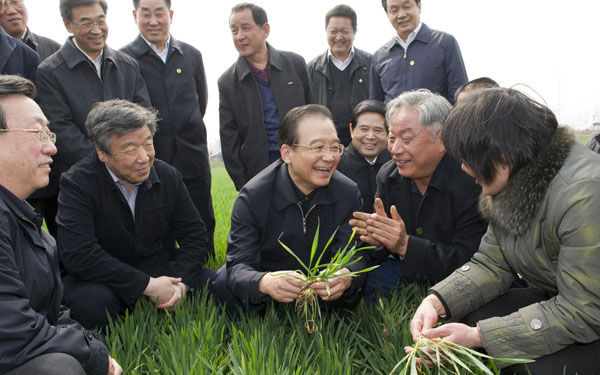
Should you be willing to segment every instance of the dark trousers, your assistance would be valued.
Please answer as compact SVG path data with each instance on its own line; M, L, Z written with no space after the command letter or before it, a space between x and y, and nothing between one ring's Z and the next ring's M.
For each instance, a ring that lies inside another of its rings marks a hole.
M86 374L80 363L73 357L67 354L61 353L50 353L38 356L11 370L5 373L5 375L77 375L84 375Z
M523 365L513 365L502 370L502 374L567 375L575 374L584 375L600 375L600 339L588 344L572 344L559 351L537 359L534 363ZM461 322L474 327L478 321L491 317L508 315L523 307L546 300L550 297L542 290L535 288L511 288L503 295L466 316Z
M248 310L257 311L262 310L266 305L266 303L254 305L248 309L243 305L242 301L235 296L229 287L227 280L227 270L226 265L222 265L217 271L212 286L212 290L215 302L219 305L223 305L227 313L231 316L237 316L238 312Z
M207 229L208 247L208 252L210 256L214 258L215 254L214 239L215 223L215 219L212 201L211 190L211 176L209 172L205 177L184 180L184 183L187 188L192 200L202 219Z

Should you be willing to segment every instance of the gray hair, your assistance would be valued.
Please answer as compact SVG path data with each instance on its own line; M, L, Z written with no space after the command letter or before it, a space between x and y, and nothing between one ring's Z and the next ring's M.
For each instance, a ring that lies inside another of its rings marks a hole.
M389 125L392 118L401 107L406 107L413 108L419 112L419 121L421 125L432 133L432 140L435 140L438 134L443 127L444 120L452 108L452 105L445 98L426 89L419 89L403 93L391 101L387 105L386 120Z
M106 16L108 6L106 0L60 0L59 6L61 17L71 22L73 21L72 16L72 12L74 8L81 6L85 6L90 5L99 4L103 10Z
M0 100L8 96L17 95L22 95L35 100L36 93L36 89L33 83L28 79L15 75L0 75ZM7 129L8 127L6 123L6 115L1 103L0 106L0 129Z
M146 108L140 105L124 100L110 100L108 101L96 103L88 115L85 124L89 137L94 145L106 154L110 154L111 140L112 135L119 137L137 130L147 125L153 137L156 132L158 119L156 110L152 108Z

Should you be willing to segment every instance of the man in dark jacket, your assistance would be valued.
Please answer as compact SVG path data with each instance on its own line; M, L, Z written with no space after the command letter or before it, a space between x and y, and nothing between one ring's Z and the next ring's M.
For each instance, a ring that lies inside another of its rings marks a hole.
M382 0L382 4L390 23L396 32L396 36L374 53L371 64L369 97L387 103L405 91L422 88L438 93L453 104L455 91L468 80L466 71L459 45L455 38L450 34L440 31L431 29L420 21L421 5L421 0Z
M203 119L207 106L208 92L202 56L200 51L188 44L174 39L169 33L173 13L170 0L134 0L134 17L140 33L137 39L121 50L136 59L140 66L140 71L147 85L153 107L158 110L160 119L155 144L156 156L174 166L182 173L186 187L207 228L209 243L209 252L214 255L214 242L213 238L215 223L211 194L211 174L208 154L206 129Z
M50 127L57 135L57 146L59 151L56 157L47 193L51 197L57 197L60 175L67 170L75 163L94 151L85 129L85 119L92 106L98 102L116 98L129 100L147 106L151 105L150 99L136 61L124 53L116 51L105 45L108 32L106 21L107 3L103 0L60 0L60 9L66 29L73 34L63 45L59 51L44 61L40 65L37 75L38 94L40 105L50 123ZM46 218L50 228L54 223Z
M220 137L225 166L238 192L245 183L271 163L281 157L277 141L279 128L282 120L290 109L310 102L310 86L304 59L300 56L291 52L279 51L266 43L270 30L266 13L263 9L253 4L243 3L233 7L229 22L234 44L240 55L237 61L218 80L219 93Z
M0 374L25 374L80 375L85 373L97 375L120 374L120 367L109 355L103 343L70 318L69 310L61 306L62 287L55 242L42 228L42 218L24 201L27 196L48 183L52 157L57 151L53 143L57 138L47 129L47 121L38 105L34 102L35 88L31 81L15 76L0 76L0 164L2 168L0 175L0 316Z
M352 221L363 241L384 248L382 265L370 274L366 295L373 293L378 286L384 294L398 284L401 279L410 280L418 279L435 282L443 279L470 259L477 250L487 226L478 212L477 204L481 189L472 178L462 171L460 163L447 154L441 138L443 120L452 107L446 99L425 89L402 94L388 104L386 116L390 132L388 146L393 160L382 167L377 177L377 196L374 214L355 213L356 220Z
M58 219L60 256L68 275L65 279L65 304L71 308L74 317L86 327L103 326L107 321L106 310L113 316L145 295L163 309L171 309L192 288L200 287L213 277L214 271L203 267L207 253L207 241L205 227L183 183L181 175L175 168L159 160L154 160L153 138L157 124L156 113L136 104L119 99L95 104L86 121L87 132L95 147L97 155L93 154L76 164L61 178Z
M0 74L13 75L19 75L35 82L37 68L40 62L40 58L38 54L22 42L11 37L0 27Z
M390 152L386 149L388 129L385 119L386 108L383 103L373 100L366 100L359 103L353 110L351 122L349 126L352 142L350 146L345 149L337 169L358 184L363 201L361 211L370 213L374 211L373 205L376 192L376 176L382 166L391 159Z
M42 61L60 49L60 44L51 39L41 36L30 31L27 25L28 21L28 12L24 0L7 0L0 12L0 26L10 35L16 39L20 40L26 44L32 49L38 53Z
M311 83L312 102L327 106L332 112L334 121L341 141L346 147L351 141L348 125L352 117L352 109L360 102L368 98L369 90L368 82L371 54L353 47L353 43L357 28L357 16L354 10L346 5L337 5L326 14L325 21L327 40L329 46L328 50L308 63L308 72Z
M289 247L306 264L310 264L311 247L316 230L319 224L318 252L323 250L328 239L337 230L336 235L320 263L327 263L338 249L346 245L352 232L349 222L352 212L360 208L362 203L356 184L335 170L343 149L332 121L331 113L326 107L319 105L308 105L292 109L284 118L279 135L282 157L256 176L244 186L234 204L231 220L231 229L228 239L227 264L218 271L214 286L214 292L218 300L227 304L231 311L236 306L249 310L262 309L268 300L289 303L297 297L306 283L296 278L302 276L293 270L301 269L300 263L283 249L278 240ZM329 281L329 294L323 282L312 285L320 298L333 306L348 306L355 303L364 278L345 276ZM366 268L367 260L361 260L349 267L353 271ZM341 269L342 274L349 269Z

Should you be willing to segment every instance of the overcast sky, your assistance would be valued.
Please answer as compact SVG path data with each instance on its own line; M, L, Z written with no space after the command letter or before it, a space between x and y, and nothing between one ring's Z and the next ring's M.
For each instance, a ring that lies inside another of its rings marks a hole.
M557 115L560 122L578 128L590 127L594 111L600 115L600 29L598 25L600 2L592 0L576 1L541 0L422 0L421 20L432 28L453 34L460 44L469 79L485 76L495 79L503 86L526 84L537 92L534 96L548 105ZM218 98L217 79L237 58L228 27L230 8L240 1L226 0L207 1L199 0L171 0L174 17L171 31L174 37L197 47L203 54L209 89L209 103L205 119L211 145L218 143ZM324 15L332 7L343 2L336 0L263 0L255 2L267 10L271 31L268 41L276 48L300 53L307 61L326 50ZM344 2L354 8L358 15L358 30L354 46L372 53L395 35L379 0L349 0ZM60 17L57 0L25 0L29 11L29 25L32 31L53 38L62 44L68 35ZM132 15L133 6L131 0L108 0L109 47L120 48L138 36Z

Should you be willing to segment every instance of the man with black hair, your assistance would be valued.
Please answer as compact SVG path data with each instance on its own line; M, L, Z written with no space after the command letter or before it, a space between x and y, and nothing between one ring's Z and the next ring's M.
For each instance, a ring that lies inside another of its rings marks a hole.
M455 103L457 104L462 101L474 94L488 88L495 88L500 87L498 83L492 79L488 77L481 77L470 81L462 85L458 89L455 94Z
M304 59L295 53L277 50L265 41L271 32L265 9L250 3L241 3L232 8L229 24L234 44L239 54L238 61L222 74L218 81L219 92L220 138L225 166L238 191L254 176L281 156L278 144L278 132L283 118L290 109L310 103L310 84Z
M312 102L327 106L332 112L335 125L342 144L349 146L351 139L348 126L352 118L352 109L360 102L368 98L369 94L368 78L371 58L371 54L354 47L353 43L357 29L357 16L354 10L346 4L336 6L327 12L325 19L326 38L329 45L328 50L308 63L308 72L311 82Z
M387 103L402 93L414 89L425 88L444 97L452 103L454 99L454 94L458 87L467 81L467 75L459 46L455 38L447 33L431 29L420 20L421 6L421 0L382 0L382 5L397 35L374 53L371 65L369 95L371 99L376 99Z

